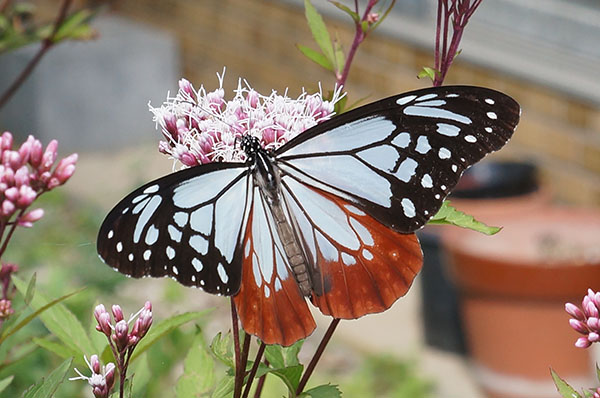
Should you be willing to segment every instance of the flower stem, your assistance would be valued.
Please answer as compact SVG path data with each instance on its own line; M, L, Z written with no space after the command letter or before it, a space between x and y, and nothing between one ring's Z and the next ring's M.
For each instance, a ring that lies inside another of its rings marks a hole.
M54 40L59 28L66 16L67 12L71 5L72 0L63 0L58 14L55 20L51 34L43 40L39 50L26 66L15 80L3 94L0 98L0 108L2 108L30 75L41 59L50 48L55 44Z
M248 379L242 398L248 398L249 394L252 383L257 371L265 349L267 345L262 341L258 350L252 367L248 376Z
M234 398L238 398L240 394L243 380L243 372L241 366L241 360L239 332L238 319L237 312L233 298L230 299L231 308L232 322L232 330L234 347L235 367L234 392Z
M306 369L301 379L295 394L299 396L302 392L314 370L333 334L336 328L340 321L338 318L334 318L331 322L316 351L314 355Z
M260 398L263 389L267 374L265 374L260 377L254 394L254 398ZM264 362L265 366L269 367L269 361L265 358Z

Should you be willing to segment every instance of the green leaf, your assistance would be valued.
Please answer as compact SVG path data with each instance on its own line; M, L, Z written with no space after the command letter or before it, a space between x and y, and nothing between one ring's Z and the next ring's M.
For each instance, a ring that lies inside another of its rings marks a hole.
M0 381L0 393L8 387L12 381L14 377L14 376L11 375L11 376L5 378L1 380Z
M332 64L334 64L334 52L331 39L328 32L325 24L320 14L319 13L309 0L305 0L305 15L313 37L315 41L325 56L330 62Z
M322 67L330 71L333 71L333 65L322 53L312 49L312 48L300 44L296 44L296 47L308 58Z
M440 73L438 71L432 68L428 67L423 67L421 71L419 72L417 76L419 79L424 78L428 78L433 82L438 74Z
M24 301L26 305L30 304L35 292L36 277L36 273L33 273L29 283L24 297Z
M360 15L355 12L345 5L344 4L337 1L329 0L330 3L334 5L338 8L346 13L353 19L356 24L360 21Z
M341 398L342 394L337 385L326 384L328 385L323 385L312 388L302 393L299 397L306 398Z
M265 357L269 362L270 366L274 368L281 368L285 367L285 363L283 353L283 347L279 345L267 345L265 349Z
M72 359L67 359L54 370L54 371L23 393L23 398L51 398L59 387L64 381L71 366Z
M177 398L197 397L208 396L208 393L215 387L216 381L214 369L215 364L213 358L205 347L205 342L202 333L198 332L194 338L192 345L184 361L184 372L177 382L175 389Z
M346 60L344 51L342 46L341 41L337 34L336 33L336 38L334 41L334 47L335 65L336 73L341 74L345 67L345 64Z
M551 373L553 379L558 392L560 393L563 398L582 398L580 394L562 379L558 375L553 369L550 369Z
M12 334L24 326L37 316L43 323L49 331L57 337L72 350L78 352L80 356L86 353L93 352L93 347L83 327L74 314L63 305L60 302L84 290L80 289L76 291L51 301L49 301L39 290L31 300L30 307L34 309L34 312L1 337L0 341ZM25 295L27 288L24 281L13 275L12 280L15 285L21 294Z
M219 332L213 339L210 345L210 348L213 354L223 363L230 368L234 368L235 366L233 357L232 346L232 336L230 332L226 333L224 336Z
M147 355L145 354L138 358L133 369L128 372L131 387L132 391L131 396L134 397L143 397L147 396L146 390L150 381L153 376L152 372L149 367Z
M55 354L64 359L69 358L77 357L81 359L79 352L70 348L63 344L53 341L48 338L33 338L33 342L39 346ZM91 352L86 354L91 356Z
M193 312L188 312L174 316L170 318L166 319L151 327L147 335L141 339L134 352L131 359L133 361L149 348L157 341L169 333L173 330L186 323L204 316L209 312L209 310Z
M365 20L366 21L362 21L360 25L362 30L365 34L368 33L369 29L369 22Z
M284 383L293 397L298 387L299 383L304 367L303 365L296 365L278 369L274 369L269 372L280 378Z
M428 224L439 225L453 225L483 233L489 235L495 234L501 230L501 228L487 225L474 219L474 217L464 213L452 207L449 201L444 201L443 205L433 218L429 220Z
M217 384L215 390L211 396L211 398L230 398L233 392L234 388L234 378L231 376L224 376Z
M94 36L95 32L88 24L91 20L96 14L96 13L88 9L81 9L68 16L59 27L53 37L53 42L58 42L67 39L88 39Z

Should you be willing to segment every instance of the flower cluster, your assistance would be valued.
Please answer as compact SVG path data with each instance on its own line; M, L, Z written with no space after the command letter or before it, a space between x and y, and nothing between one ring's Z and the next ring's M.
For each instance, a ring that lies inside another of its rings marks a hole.
M110 363L104 367L100 366L97 355L92 355L90 363L85 359L92 373L90 377L84 376L76 368L75 370L79 376L69 380L87 380L92 387L94 396L98 398L108 398L115 382L115 369L119 371L120 381L119 386L123 397L123 388L131 356L138 343L147 333L153 322L151 302L147 301L144 307L126 321L120 306L116 305L111 306L112 317L103 304L96 306L94 310L94 316L97 322L96 329L107 337L117 365ZM133 327L129 327L133 321Z
M207 93L203 86L196 91L188 80L180 79L177 96L170 98L159 108L150 107L155 122L160 126L165 139L159 143L159 150L177 160L185 167L189 167L217 161L245 161L245 154L236 141L243 135L251 135L259 138L263 148L270 150L275 149L305 130L331 117L334 111L334 105L341 97L341 90L336 90L331 101L324 100L320 93L310 95L304 92L296 99L280 95L274 91L268 96L261 95L240 79L233 99L227 102L223 86L223 76L219 75L219 89Z
M115 382L115 363L109 363L105 366L101 366L97 355L92 355L89 362L84 356L85 361L92 373L90 377L84 376L76 367L75 370L79 376L77 377L69 378L69 380L86 380L92 388L93 395L97 398L108 398Z
M584 337L580 337L575 344L578 347L583 348L587 348L593 343L600 341L600 292L595 292L588 288L588 293L583 299L581 308L571 303L565 303L565 311L570 314L573 318L569 320L571 327L578 332L584 335Z
M31 136L17 149L13 149L13 138L11 132L4 132L0 137L0 221L6 225L13 215L17 215L16 223L22 226L29 227L43 216L43 209L36 209L25 213L25 211L41 193L45 192L65 183L74 173L77 154L73 154L63 159L54 167L57 157L58 141L52 140L44 150L40 141Z
M102 304L98 305L94 311L94 316L98 323L96 329L106 335L110 342L116 349L116 354L120 354L128 350L132 350L147 333L152 323L152 307L150 302L146 302L143 308L135 314L130 317L128 321L125 321L122 310L119 305L113 305L111 308L114 320L114 326L112 321L110 315ZM135 319L133 326L129 331L129 324Z

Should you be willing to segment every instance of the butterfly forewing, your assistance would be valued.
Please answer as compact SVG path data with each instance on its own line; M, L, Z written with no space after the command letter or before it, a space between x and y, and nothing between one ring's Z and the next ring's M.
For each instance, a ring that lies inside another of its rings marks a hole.
M336 195L356 205L385 225L399 232L411 232L419 228L438 211L443 200L458 181L464 170L491 152L500 149L511 137L519 120L520 107L513 99L497 91L477 87L449 86L440 88L419 90L388 98L348 112L309 130L276 151L276 160L281 171L297 180Z
M105 262L120 272L134 277L151 276L156 277L169 276L186 286L197 286L208 292L229 295L235 294L239 290L241 275L241 242L247 216L246 211L247 203L251 202L250 173L246 165L230 163L214 163L203 167L187 169L161 178L145 185L124 198L107 216L100 230L97 245L99 254Z

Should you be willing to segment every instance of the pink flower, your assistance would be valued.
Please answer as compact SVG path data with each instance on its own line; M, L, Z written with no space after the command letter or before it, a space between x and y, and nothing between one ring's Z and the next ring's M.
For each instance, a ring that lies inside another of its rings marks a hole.
M571 303L565 303L565 311L574 318L569 320L569 322L572 328L579 333L585 335L576 341L575 345L580 348L588 348L592 344L600 341L600 321L599 317L600 309L600 292L595 292L591 289L588 289L588 294L583 298L581 308Z
M90 361L84 356L85 361L91 371L91 376L84 376L77 368L73 368L78 375L77 377L68 378L70 381L81 380L86 380L91 387L94 397L99 398L108 398L115 382L115 363L109 363L105 366L101 366L97 355L92 355Z
M170 98L159 108L150 108L156 122L166 140L159 143L159 151L169 155L184 167L188 167L217 161L234 162L244 161L246 156L236 141L243 135L252 135L258 138L265 149L274 150L305 130L333 116L334 104L342 97L341 90L336 90L331 101L324 100L320 93L310 95L304 92L296 99L273 92L267 96L260 94L250 87L248 83L240 79L233 99L226 101L223 86L223 75L218 75L220 88L208 93L203 86L197 92L188 80L180 79L179 90L175 97Z

